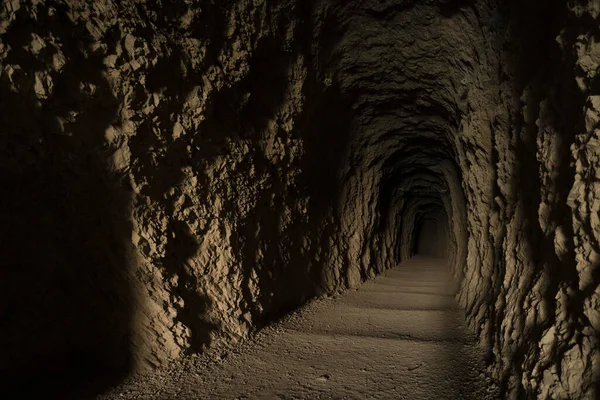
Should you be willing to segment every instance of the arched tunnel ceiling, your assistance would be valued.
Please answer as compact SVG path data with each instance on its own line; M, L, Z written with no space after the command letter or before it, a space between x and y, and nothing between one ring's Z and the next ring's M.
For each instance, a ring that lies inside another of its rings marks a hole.
M478 47L485 39L479 13L487 10L470 2L422 2L368 1L364 2L323 2L320 10L326 25L318 28L334 37L318 50L325 75L341 88L342 93L352 100L354 131L351 141L351 152L356 163L379 171L381 175L382 207L393 207L396 201L385 197L419 193L424 200L430 196L426 192L450 199L452 185L458 193L460 177L456 135L463 115L467 110L466 98L469 86L475 78L476 63L481 63ZM447 213L452 214L451 204L446 200ZM455 195L454 202L463 201ZM388 210L379 210L383 216Z
M393 1L369 1L365 2L329 2L323 6L329 24L334 24L342 36L321 59L329 73L338 79L342 88L356 96L355 108L361 116L370 117L377 114L379 110L411 110L413 115L441 116L450 123L454 122L460 102L477 62L482 62L477 51L478 43L484 41L475 8L465 8L465 2L451 2L443 3L447 10L454 8L454 12L446 15L440 13L441 2L407 2L400 7Z

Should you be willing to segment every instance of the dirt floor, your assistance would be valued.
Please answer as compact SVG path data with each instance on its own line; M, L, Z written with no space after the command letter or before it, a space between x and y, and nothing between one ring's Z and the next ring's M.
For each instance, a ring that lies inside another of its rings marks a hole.
M450 278L441 260L417 257L355 289L339 295L315 300L297 312L260 332L256 337L220 357L213 353L179 361L163 371L148 376L131 378L127 383L98 398L103 400L124 399L408 399L463 399L484 400L497 398L496 387L486 378L482 351L464 325L463 312L456 307Z

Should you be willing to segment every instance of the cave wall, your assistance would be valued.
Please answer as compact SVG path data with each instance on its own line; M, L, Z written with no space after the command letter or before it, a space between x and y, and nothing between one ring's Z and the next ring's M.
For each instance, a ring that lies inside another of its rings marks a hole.
M599 59L595 49L595 38L598 32L598 2L529 2L500 6L497 37L500 44L497 79L486 98L492 103L486 108L474 104L458 134L474 138L460 156L465 194L469 205L469 251L460 298L482 340L490 349L489 360L505 398L573 399L594 398L598 395L600 348L598 323L600 314L597 251L597 216L595 188L597 112L594 105L595 77ZM487 142L481 155L473 148L482 137ZM487 114L473 119L478 110Z
M112 370L116 379L133 370L146 370L188 353L235 342L317 294L349 286L353 276L346 255L349 239L340 236L338 165L344 161L346 137L353 123L350 107L330 80L322 75L310 8L300 2L192 1L133 2L109 1L29 1L4 1L0 7L1 161L1 219L3 263L0 281L1 315L11 328L2 332L0 372L11 383L28 376L34 382L58 367L56 375L77 371L94 377ZM95 365L98 369L87 371L83 365ZM24 372L37 365L37 374Z
M94 371L74 366L73 359L120 377L126 373L155 367L180 356L237 341L315 295L351 287L413 256L418 245L415 233L425 216L432 216L443 231L447 260L460 287L458 298L488 353L489 368L507 398L593 398L600 375L599 201L596 197L597 127L600 116L596 74L600 58L597 47L599 4L595 1L431 1L210 1L204 0L145 2L63 0L15 1L0 4L1 175L0 228L4 258L0 279L0 316L12 327L2 334L0 371L10 382L35 363L40 377L60 363L59 371Z
M489 346L493 370L507 398L594 398L598 379L598 278L595 259L597 240L594 236L593 180L580 178L593 175L595 166L588 158L595 128L590 116L593 85L583 83L593 66L589 41L595 34L584 20L597 17L591 4L566 7L564 2L546 3L526 2L501 8L500 36L498 95L490 98L495 102L488 115L475 123L463 127L463 132L490 127L483 137L491 139L491 144L482 155L475 155L475 163L481 171L476 178L471 163L465 163L463 167L465 194L474 212L469 214L469 254L461 298L484 342ZM473 157L467 147L462 159ZM488 191L483 195L476 192L482 188Z

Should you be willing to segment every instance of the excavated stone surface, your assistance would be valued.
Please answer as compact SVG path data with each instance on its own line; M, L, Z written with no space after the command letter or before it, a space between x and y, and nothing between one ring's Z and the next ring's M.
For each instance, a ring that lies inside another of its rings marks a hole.
M0 318L8 328L0 335L0 376L12 385L43 380L60 388L64 376L113 376L90 391L96 392L133 371L146 371L188 354L228 346L315 296L354 286L423 250L447 257L472 329L488 349L489 368L505 398L592 399L600 395L600 200L598 188L600 99L598 89L600 1L593 0L503 2L490 0L369 0L365 1L167 0L158 1L14 0L0 3L0 187L0 245L5 262L0 273ZM434 221L440 241L425 244L427 228Z
M361 281L345 253L346 240L336 237L337 176L332 164L344 146L336 137L346 132L348 110L335 87L324 86L316 74L309 9L293 2L129 1L34 1L4 1L0 6L0 35L2 134L0 143L2 199L2 252L8 261L0 278L0 298L3 326L10 326L1 343L0 373L10 383L25 376L54 382L66 372L83 372L92 366L102 372L81 378L87 380L110 371L144 370L218 343L232 343L317 294Z
M482 339L489 346L491 367L506 398L571 399L593 399L600 395L600 348L598 324L598 299L600 279L597 266L597 219L595 177L596 148L594 144L597 118L592 81L599 61L592 38L597 34L598 2L583 2L526 3L506 7L500 38L503 44L498 65L499 78L492 88L498 94L489 97L495 105L481 110L488 114L463 128L464 134L483 127L488 131L471 136L489 141L481 154L469 147L459 159L466 161L473 157L480 173L467 163L462 166L464 191L470 208L469 229L468 259L461 299Z

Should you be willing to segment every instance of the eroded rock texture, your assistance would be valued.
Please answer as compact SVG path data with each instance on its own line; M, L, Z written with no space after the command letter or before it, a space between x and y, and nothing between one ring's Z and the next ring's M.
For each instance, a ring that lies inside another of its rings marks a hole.
M489 354L490 370L507 398L595 398L600 377L600 201L597 188L600 104L597 90L599 1L439 1L377 0L361 1L169 0L157 1L11 0L0 4L0 182L2 189L0 220L3 263L0 278L0 316L9 328L2 331L0 373L13 383L22 379L59 381L47 371L78 373L88 377L113 372L115 382L128 372L146 370L187 354L235 342L313 296L354 286L419 251L446 257L460 286L459 298Z

